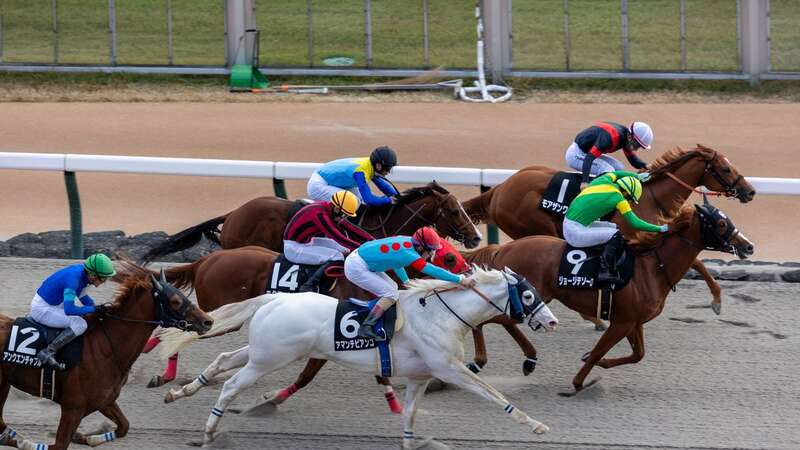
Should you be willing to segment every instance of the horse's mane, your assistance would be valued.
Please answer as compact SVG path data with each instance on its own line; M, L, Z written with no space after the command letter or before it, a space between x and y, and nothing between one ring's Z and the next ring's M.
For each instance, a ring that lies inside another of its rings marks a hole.
M684 164L687 160L699 155L706 160L713 159L716 152L712 149L698 144L696 148L685 150L679 147L669 150L657 158L654 162L650 164L650 173L652 178L659 178L664 176L669 172L673 171L675 168Z
M435 289L441 289L453 286L453 283L436 279L413 279L406 283L407 289L400 292L402 296L403 292L407 296L415 296L426 293ZM489 283L498 281L505 276L500 272L496 270L487 270L479 266L473 266L473 272L471 277L479 283Z
M114 293L114 305L119 306L135 291L141 289L149 289L153 286L150 280L150 275L155 273L145 268L126 258L123 257L117 261L117 274L111 279L120 285Z
M662 217L660 222L669 224L670 230L681 230L693 224L695 217L695 208L691 205L684 205L677 213L667 218ZM637 231L629 243L634 250L639 251L643 251L652 249L662 242L662 238L661 233L656 233Z
M449 194L449 191L440 185L435 181L433 181L424 186L410 188L400 193L398 200L402 203L409 203L423 197L431 195L432 193Z
M500 244L493 244L471 251L462 251L460 252L463 258L470 264L477 264L487 266L491 266L491 263L500 248Z

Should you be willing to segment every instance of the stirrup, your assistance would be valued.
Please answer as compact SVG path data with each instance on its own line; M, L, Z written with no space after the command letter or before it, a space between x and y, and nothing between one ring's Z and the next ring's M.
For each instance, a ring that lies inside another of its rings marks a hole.
M37 360L41 363L42 367L60 368L61 364L55 359L55 352L51 353L46 353L44 349L36 355Z
M374 340L379 342L386 341L386 335L382 336L376 333L372 324L362 324L359 328L358 332L358 336L366 338L370 338Z

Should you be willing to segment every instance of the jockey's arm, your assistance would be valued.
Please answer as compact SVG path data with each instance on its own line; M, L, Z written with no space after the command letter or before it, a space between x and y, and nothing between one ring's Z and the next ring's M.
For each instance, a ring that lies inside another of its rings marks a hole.
M647 163L638 157L638 152L625 149L623 152L626 157L631 165L635 168L640 170L647 168Z
M352 223L348 220L344 219L339 222L339 226L344 229L345 232L349 234L350 239L359 242L359 245L364 243L375 239L372 235L357 225Z
M351 239L340 230L339 227L328 214L322 213L321 212L314 214L314 221L319 230L322 231L326 238L332 239L342 246L347 248L352 251L359 247L359 243Z
M81 297L80 296L80 300L83 305L91 306L95 306L95 303L93 299L89 295L85 295Z
M78 297L73 289L68 288L64 290L63 297L64 310L66 315L83 315L90 314L95 312L95 307L90 305L80 306L80 307L75 305L75 299Z
M353 175L360 194L364 202L365 203L370 206L381 206L391 204L391 200L389 197L381 196L375 196L370 189L367 183L365 176L362 172L357 172Z
M407 283L409 280L407 273L404 268L400 267L398 268L392 269L403 284Z
M427 262L424 259L420 258L410 264L411 267L420 272L430 276L444 281L448 281L454 283L459 283L462 277Z
M390 183L384 178L380 176L375 176L372 180L375 185L387 196L395 196L400 195L391 183Z
M617 203L616 207L617 211L621 214L632 227L638 230L657 233L660 232L665 232L667 225L655 225L645 221L640 218L632 211L628 202L624 198Z

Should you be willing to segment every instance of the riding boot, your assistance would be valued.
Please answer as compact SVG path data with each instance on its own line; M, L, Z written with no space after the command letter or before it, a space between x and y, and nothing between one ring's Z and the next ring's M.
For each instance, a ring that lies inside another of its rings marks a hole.
M384 331L383 335L379 334L375 331L374 326L388 308L394 303L391 299L381 298L370 311L367 317L360 326L358 332L358 336L367 338L371 338L376 341L385 341L387 338Z
M622 251L624 246L624 239L621 232L617 231L607 243L600 259L600 270L598 274L597 281L602 284L618 284L622 282L617 269L618 258Z
M318 267L318 268L311 277L308 278L305 283L298 288L297 292L317 292L317 288L319 283L325 275L325 270L336 262L330 261Z
M77 337L74 333L71 328L65 328L58 334L48 346L37 354L37 358L45 367L45 365L56 368L60 368L59 362L55 359L55 355L58 351Z

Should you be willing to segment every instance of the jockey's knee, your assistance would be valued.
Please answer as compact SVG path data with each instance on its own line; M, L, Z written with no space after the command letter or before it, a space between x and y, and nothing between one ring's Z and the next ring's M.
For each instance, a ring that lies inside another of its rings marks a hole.
M70 316L70 323L69 327L76 336L80 336L86 331L88 326L86 321L82 317L76 316Z

